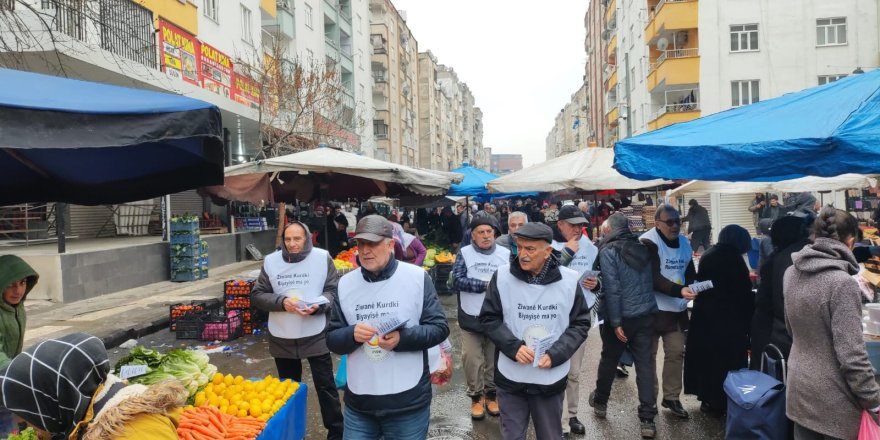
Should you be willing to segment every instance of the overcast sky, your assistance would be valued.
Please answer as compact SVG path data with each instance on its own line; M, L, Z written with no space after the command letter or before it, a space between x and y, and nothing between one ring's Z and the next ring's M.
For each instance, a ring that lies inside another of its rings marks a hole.
M391 0L397 9L406 11L408 25L417 41L420 53L430 49L441 64L453 67L461 80L467 83L484 115L484 147L491 147L493 153L522 153L525 167L545 160L545 140L558 113L580 86L585 69L584 20L588 0L556 0L541 2L513 0Z

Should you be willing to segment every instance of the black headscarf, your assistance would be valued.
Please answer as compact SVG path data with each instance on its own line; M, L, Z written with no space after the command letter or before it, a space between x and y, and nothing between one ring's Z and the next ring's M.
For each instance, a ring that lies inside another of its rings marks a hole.
M726 244L732 246L741 254L747 253L751 248L751 237L748 231L744 228L738 225L727 225L720 231L718 241L719 244Z
M66 439L77 423L84 418L92 398L99 387L106 379L110 370L110 365L105 347L100 339L84 333L74 333L59 338L46 340L29 348L14 358L8 368L0 377L1 406L38 428L53 434L53 439Z
M783 249L791 245L800 240L805 239L809 236L810 219L794 216L785 216L776 220L772 225L770 236L774 247L777 249Z

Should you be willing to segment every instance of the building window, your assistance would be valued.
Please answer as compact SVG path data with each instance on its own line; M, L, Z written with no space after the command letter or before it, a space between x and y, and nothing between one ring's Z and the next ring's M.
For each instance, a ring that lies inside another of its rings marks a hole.
M822 85L836 81L847 76L847 74L841 74L837 75L822 75L818 76L818 85Z
M360 84L359 87L360 91L360 95L361 99L365 99L363 98L365 95L365 88L363 84Z
M364 70L364 53L362 49L358 49L359 66L360 70Z
M362 18L358 13L356 16L356 20L358 31L359 34L363 35L363 25Z
M245 42L249 44L253 44L252 25L252 11L243 5L241 5L241 24L242 38Z
M846 20L845 16L840 18L835 18L817 19L817 46L842 45L847 43L846 28Z
M634 91L636 84L636 69L635 65L633 65L630 70L630 76L629 83L631 92L632 91Z
M207 17L216 22L218 22L218 6L219 0L203 0L203 15Z
M759 101L759 80L748 80L744 81L731 81L732 107L736 107L755 103Z
M758 24L752 24L750 25L734 25L730 26L730 36L731 42L730 51L735 52L756 51L759 49L758 42Z
M309 4L305 4L305 24L309 29L313 29L313 15L312 8Z

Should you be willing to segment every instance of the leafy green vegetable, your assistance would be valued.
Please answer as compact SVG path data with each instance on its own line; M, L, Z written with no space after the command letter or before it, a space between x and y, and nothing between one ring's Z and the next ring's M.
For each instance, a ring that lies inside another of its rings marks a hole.
M169 379L178 379L188 391L191 398L202 387L207 384L211 377L216 373L217 369L214 365L210 364L208 355L201 351L178 349L172 350L163 355L157 351L146 349L140 346L135 346L130 353L116 364L115 369L117 374L123 365L138 364L148 365L149 369L147 374L128 379L130 383L149 385Z
M34 428L30 427L24 430L17 434L11 434L4 440L38 440L38 437Z
M118 361L114 366L114 370L118 373L122 366L127 365L147 365L150 370L158 368L164 357L162 354L157 351L144 348L143 346L134 346L129 354Z

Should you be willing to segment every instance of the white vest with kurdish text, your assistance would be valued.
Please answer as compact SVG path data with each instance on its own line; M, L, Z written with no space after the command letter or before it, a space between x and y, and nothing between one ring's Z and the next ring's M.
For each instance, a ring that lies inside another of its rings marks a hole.
M499 268L497 275L497 285L502 307L504 325L516 336L532 348L534 339L545 337L552 334L551 340L555 342L569 326L569 316L573 306L579 275L573 270L563 267L558 267L563 277L559 281L546 285L529 284L511 275L509 264ZM498 370L509 380L522 383L542 385L552 385L567 376L570 366L570 360L549 369L542 369L517 362L503 354L498 357Z
M679 237L679 248L677 249L668 247L660 236L656 228L654 228L640 236L640 239L646 239L657 245L660 262L660 272L667 279L679 285L685 285L685 275L688 265L691 263L693 256L692 248L687 238L681 234ZM677 298L655 291L655 295L658 307L661 311L676 312L681 312L686 310L688 301L683 298Z
M303 261L296 263L284 262L281 249L270 254L264 259L264 268L269 277L274 293L296 299L313 299L322 295L327 277L329 255L327 251L314 247ZM282 338L291 339L297 339L316 335L325 330L327 322L326 314L317 314L309 316L301 316L294 313L283 311L269 312L268 329L271 335Z
M495 246L495 250L492 254L486 255L475 250L471 244L461 249L462 256L467 267L467 277L488 282L498 269L501 266L509 263L510 250L499 246ZM485 297L485 292L479 293L461 291L460 294L460 302L462 310L467 314L473 316L479 316Z
M359 269L343 276L339 281L338 300L346 321L350 326L364 321L374 325L387 315L395 316L402 321L407 320L406 328L419 325L423 307L425 271L421 268L407 263L397 262L397 268L390 279L374 282L367 282ZM378 338L374 337L349 355L347 361L347 385L349 390L357 395L390 395L404 392L416 386L421 378L425 367L425 351L402 352L398 351L387 351L378 346Z

